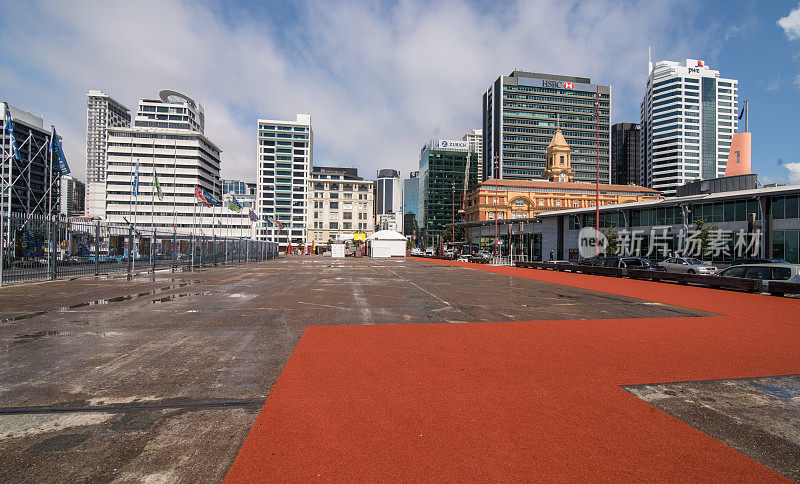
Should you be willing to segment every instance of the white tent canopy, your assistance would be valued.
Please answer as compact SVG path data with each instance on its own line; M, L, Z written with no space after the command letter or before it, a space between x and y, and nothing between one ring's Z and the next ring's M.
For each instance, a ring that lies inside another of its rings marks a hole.
M407 238L399 232L388 230L381 230L370 235L366 240L372 257L390 257L405 256Z

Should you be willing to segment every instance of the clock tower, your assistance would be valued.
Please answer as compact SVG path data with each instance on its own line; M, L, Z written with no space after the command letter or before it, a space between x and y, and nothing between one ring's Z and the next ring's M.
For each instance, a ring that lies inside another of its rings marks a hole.
M573 182L573 172L571 168L571 150L564 137L560 129L557 129L546 151L546 167L543 175L545 179L555 182Z

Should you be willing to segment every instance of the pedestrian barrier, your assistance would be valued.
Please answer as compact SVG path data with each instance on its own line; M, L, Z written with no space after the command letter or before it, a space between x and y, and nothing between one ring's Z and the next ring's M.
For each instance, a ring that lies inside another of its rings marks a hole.
M573 265L538 262L518 262L515 266L520 267L543 269L577 273L650 280L660 282L670 281L685 284L689 283L712 288L732 289L750 292L761 292L763 282L759 280L695 274L675 273L635 269L581 265ZM786 293L793 291L800 294L800 284L790 284L798 287L787 287ZM774 291L781 292L781 288ZM771 285L771 290L775 286Z
M776 281L772 281L768 283L768 290L772 295L781 296L785 294L800 294L800 283L795 283Z
M0 285L122 272L130 274L137 272L164 269L181 270L218 264L239 263L272 259L278 256L278 243L250 239L181 233L175 230L150 229L88 220L71 220L62 216L53 217L16 213L0 217Z

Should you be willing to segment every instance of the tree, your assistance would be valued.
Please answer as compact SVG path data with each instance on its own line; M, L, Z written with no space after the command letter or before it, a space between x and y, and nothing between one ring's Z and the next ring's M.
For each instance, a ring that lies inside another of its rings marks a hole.
M618 253L619 245L619 238L617 230L613 228L609 227L607 228L602 228L600 233L604 234L607 239L606 254L607 256L614 255Z
M453 237L453 227L447 227L440 232L441 240L446 244L450 243L454 240ZM455 230L455 242L464 242L464 229L458 226Z
M709 254L710 241L715 231L720 229L716 226L710 226L705 218L704 218L694 220L698 234L698 238L700 241L700 245L701 257Z

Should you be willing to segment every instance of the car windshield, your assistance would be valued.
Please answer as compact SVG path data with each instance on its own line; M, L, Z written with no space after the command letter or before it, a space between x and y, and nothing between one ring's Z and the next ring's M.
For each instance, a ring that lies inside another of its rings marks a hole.
M699 259L686 259L686 261L688 264L695 265L702 265L704 264L703 261L697 260Z

